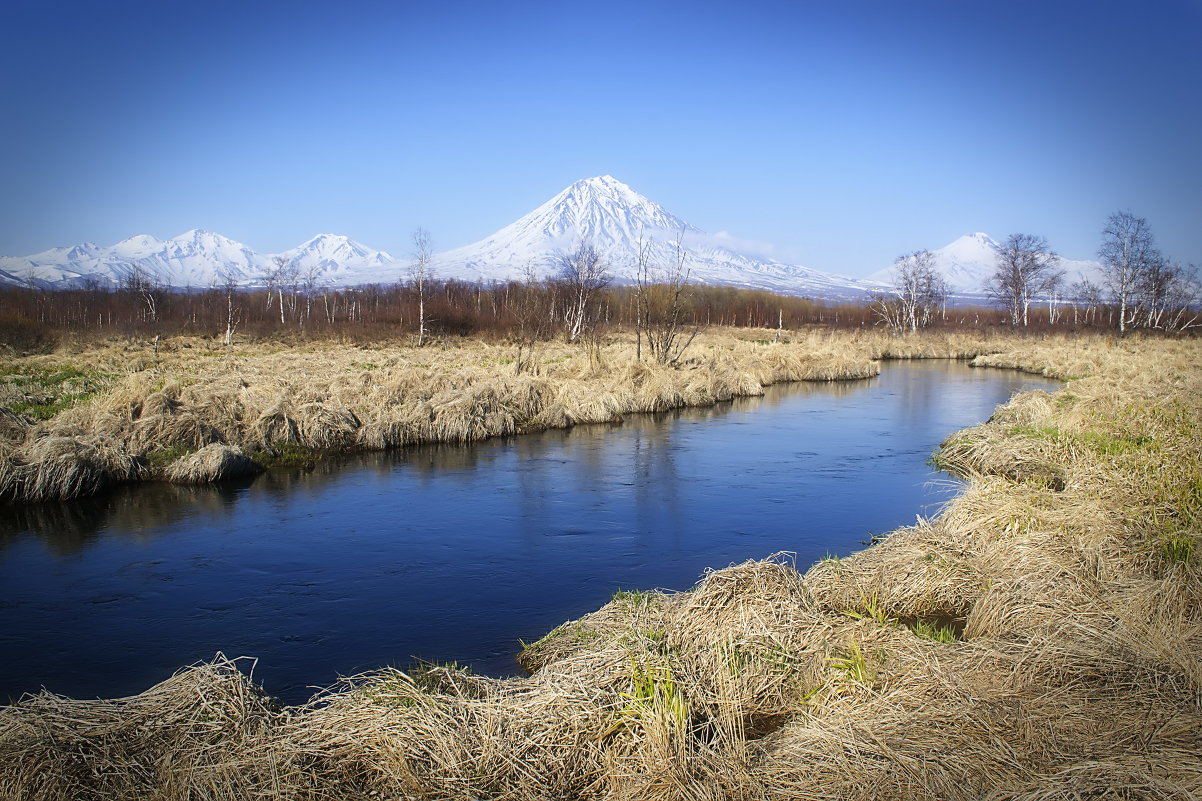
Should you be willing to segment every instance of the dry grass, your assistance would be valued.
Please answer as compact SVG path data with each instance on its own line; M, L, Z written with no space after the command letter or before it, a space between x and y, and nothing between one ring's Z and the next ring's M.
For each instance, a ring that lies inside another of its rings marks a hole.
M0 420L0 441L13 464L36 465L31 443L45 436L70 437L86 430L93 444L129 454L151 468L140 472L110 471L112 481L154 477L175 481L213 480L211 467L203 468L191 454L219 444L266 457L287 453L380 449L435 442L460 443L582 423L620 421L625 414L710 405L736 397L761 394L768 383L799 380L825 381L875 376L880 370L867 344L815 331L792 343L762 344L751 338L756 333L718 331L699 338L690 351L691 360L674 367L634 360L632 343L617 338L593 353L580 347L549 343L538 350L531 369L515 370L515 348L472 341L419 349L402 345L365 348L326 343L293 350L261 345L230 349L199 339L163 343L153 363L143 348L113 343L83 352L31 357L0 366L0 385L25 398L40 392L58 413L38 424L6 410ZM33 484L12 479L0 473L0 496L17 501L85 494L103 489L105 482L64 481L59 487L28 494ZM95 366L107 387L93 395L63 395L75 384L49 379L79 372L58 370L66 359ZM188 462L173 466L172 459L188 456ZM37 387L30 376L46 378Z
M271 761L270 733L286 718L242 675L236 663L218 655L213 663L189 668L137 696L113 700L77 701L42 692L0 712L0 798L48 801L74 801L128 798L242 798L247 776L257 774L265 757Z
M525 799L1188 799L1202 797L1202 381L1196 342L1130 340L1111 344L1049 340L996 349L987 361L1074 378L1060 392L1024 394L999 410L988 424L951 436L941 458L969 478L968 490L938 517L895 532L869 549L798 572L784 555L710 572L689 593L620 593L602 609L558 628L521 655L530 677L497 680L439 667L361 676L299 707L276 710L226 661L194 667L131 700L76 702L43 693L0 712L0 796L16 798ZM487 422L503 398L515 420L546 402L572 414L579 403L561 394L576 368L556 364L539 374L462 385L457 404L428 397L397 431L418 419L432 425L449 412ZM657 370L611 366L596 378L617 400L595 391L593 414L678 400L682 384L661 384ZM868 336L852 344L877 355L971 354L972 343L889 341ZM704 354L714 364L696 369L711 394L734 384L717 378L756 344L733 342ZM273 432L304 438L304 404L333 402L310 396L280 402L275 394ZM354 390L368 396L385 389L369 374ZM800 370L790 355L756 369ZM192 402L182 386L175 397L177 412ZM374 418L348 406L361 424Z
M206 446L195 452L175 460L165 470L166 477L172 482L184 484L199 484L252 475L260 470L259 466L243 453L241 449L215 443Z
M21 449L0 452L0 500L7 502L33 502L56 501L95 494L114 485L139 479L145 472L141 462L110 438L75 433L55 434L39 431L40 435L28 440Z

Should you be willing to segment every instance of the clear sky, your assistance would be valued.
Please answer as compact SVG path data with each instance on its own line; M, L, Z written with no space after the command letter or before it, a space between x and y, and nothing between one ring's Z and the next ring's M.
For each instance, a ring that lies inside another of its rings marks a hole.
M338 233L405 257L414 227L428 228L437 251L473 242L519 217L578 178L610 173L699 228L772 245L777 258L858 276L885 267L902 251L940 247L965 232L1042 234L1066 258L1093 258L1107 214L1122 209L1147 217L1164 252L1180 261L1202 263L1202 0L1137 2L1028 0L829 0L694 2L435 2L233 2L2 0L0 12L0 255L20 255L88 240L107 245L140 232L166 238L199 226L231 237L262 253L287 249L320 232Z

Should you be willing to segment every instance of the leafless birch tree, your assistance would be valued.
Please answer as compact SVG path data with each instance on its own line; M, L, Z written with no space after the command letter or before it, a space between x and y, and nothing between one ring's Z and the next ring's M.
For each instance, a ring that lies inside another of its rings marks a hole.
M989 287L989 294L1009 311L1011 325L1027 326L1029 322L1029 306L1038 295L1050 295L1055 291L1063 275L1062 271L1058 270L1059 256L1049 248L1047 241L1043 236L1017 233L1009 236L998 253L997 262Z
M421 347L426 343L427 321L425 306L427 284L432 278L431 262L432 258L432 246L430 234L426 229L419 227L413 232L412 239L414 248L413 253L413 261L410 266L410 276L412 284L417 293L418 301L418 317L419 329L417 346Z
M682 230L675 241L670 263L663 265L655 263L653 242L644 234L638 242L635 295L636 309L636 356L641 359L644 336L652 357L661 364L676 364L700 330L696 326L687 338L683 336L690 272L683 243L684 232Z
M915 331L929 324L936 312L945 303L948 292L947 284L935 268L934 257L927 249L900 256L895 262L892 273L894 288L892 295L879 295L873 300L871 307L881 321L897 331Z
M1103 269L1103 284L1118 307L1120 332L1125 333L1128 327L1138 320L1138 293L1146 274L1164 259L1156 245L1146 219L1138 217L1129 212L1116 212L1109 217L1103 232L1103 242L1098 253Z
M565 312L565 323L568 342L575 342L585 330L593 324L589 310L590 304L597 292L606 286L610 279L606 262L594 246L582 244L574 252L560 256L560 276L566 284L569 295Z

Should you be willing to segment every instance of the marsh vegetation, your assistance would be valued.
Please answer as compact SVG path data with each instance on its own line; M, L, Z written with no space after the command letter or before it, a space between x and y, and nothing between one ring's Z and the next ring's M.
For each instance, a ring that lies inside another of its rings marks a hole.
M1184 799L1202 795L1202 666L1202 571L1197 548L1202 514L1202 394L1197 343L1191 340L1020 340L833 338L817 335L796 351L740 340L699 347L694 379L711 398L721 375L775 376L834 375L831 366L805 360L827 343L833 360L864 366L872 356L975 356L979 365L1014 367L1068 379L1061 391L1020 394L984 425L950 436L937 458L969 480L967 489L942 515L890 533L859 553L800 571L784 556L712 571L687 593L626 592L592 614L562 625L522 652L529 677L491 680L452 666L361 675L299 707L280 707L258 691L235 662L222 658L184 671L140 695L116 701L75 701L44 692L0 712L0 789L16 798L374 797L457 798L1067 798L1093 796ZM603 375L623 375L627 401L648 408L685 395L680 385L653 390L649 364L614 369ZM359 398L389 391L374 377L408 369L374 353L370 370L322 356L344 380L350 372ZM76 413L121 421L132 387L167 389L134 374ZM260 413L230 416L250 432L314 432L326 428ZM528 399L531 384L565 374L565 386L588 379L587 369L565 360L515 378ZM270 381L319 381L328 394L309 403L328 404L341 380L299 377L295 363ZM246 353L238 366L247 396L266 377ZM186 385L163 404L199 420ZM130 444L142 428L134 421L113 427ZM473 409L492 408L467 380ZM583 394L595 402L605 378ZM413 429L362 424L370 431ZM512 396L494 384L490 398Z

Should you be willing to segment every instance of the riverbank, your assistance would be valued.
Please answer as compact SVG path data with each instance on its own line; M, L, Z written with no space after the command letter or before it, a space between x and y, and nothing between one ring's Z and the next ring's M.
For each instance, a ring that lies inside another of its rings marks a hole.
M971 479L967 491L940 517L896 532L850 558L823 561L802 574L784 557L714 571L685 594L621 593L594 614L566 623L523 652L531 677L498 681L439 666L416 672L383 671L322 694L307 706L279 709L225 660L187 670L132 699L80 702L45 694L0 711L0 795L22 798L682 798L1070 798L1074 797L1189 798L1202 794L1202 662L1202 572L1197 545L1202 518L1202 381L1196 341L1031 341L998 348L977 363L1030 370L1072 379L1057 393L1027 393L999 410L988 424L950 436L938 458ZM943 342L920 345L948 356L958 346Z
M879 333L795 332L777 342L775 331L727 329L702 333L678 367L636 360L634 342L617 336L595 348L543 342L533 351L466 339L419 348L399 344L358 346L327 342L296 344L265 343L225 347L214 339L174 338L151 344L125 341L66 348L50 355L0 360L0 501L11 503L55 501L94 494L121 483L155 480L195 483L229 478L281 464L306 463L332 452L384 449L431 442L464 442L586 423L618 421L626 414L712 404L742 396L762 394L764 387L778 382L848 380L878 375L878 358L968 357L1005 350L1006 337L955 335L895 338Z

